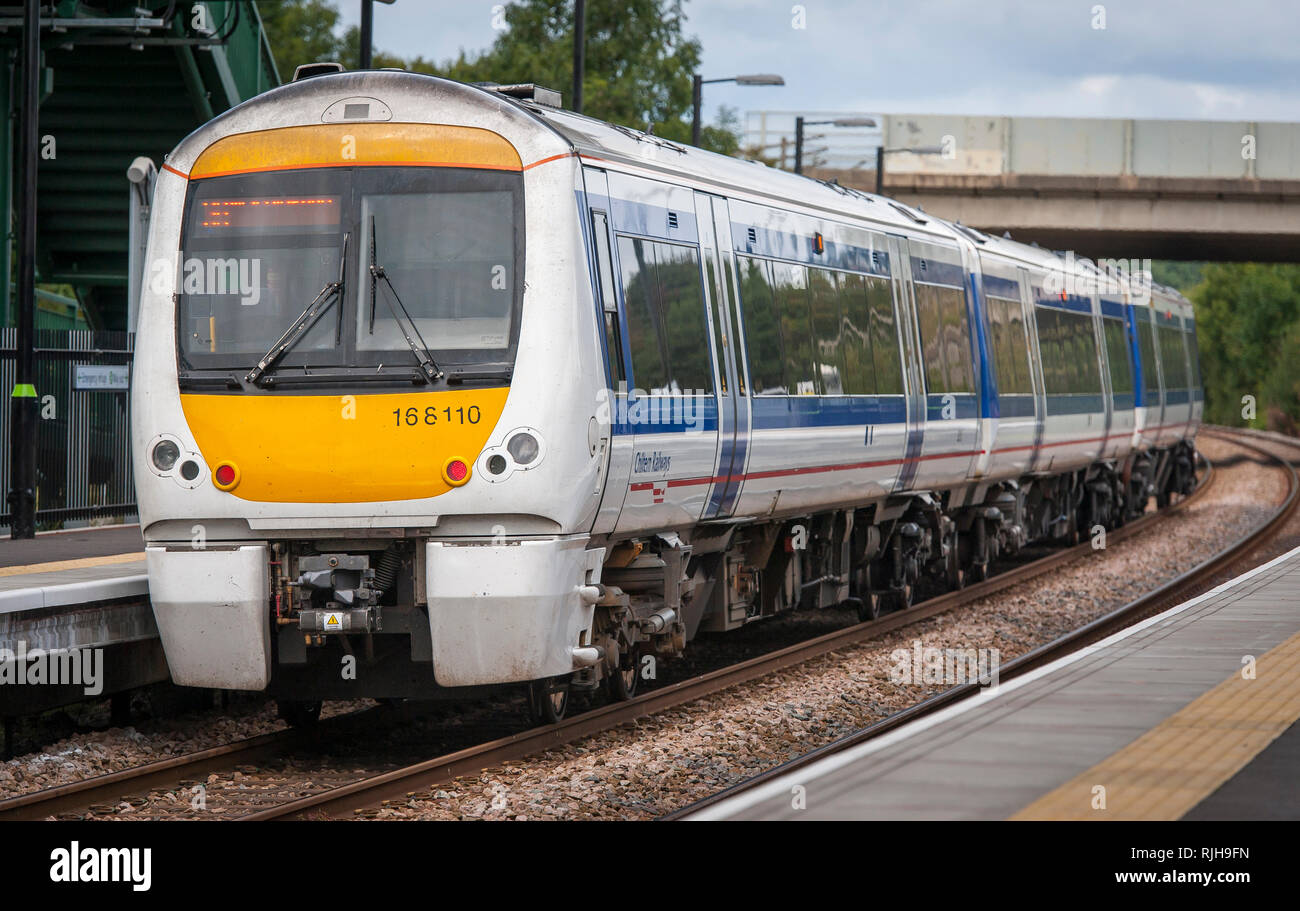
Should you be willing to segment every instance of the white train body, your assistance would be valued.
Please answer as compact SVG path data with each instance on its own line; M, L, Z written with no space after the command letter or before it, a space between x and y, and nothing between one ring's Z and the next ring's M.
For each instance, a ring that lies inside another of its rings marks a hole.
M927 571L957 584L1007 549L1122 521L1157 496L1186 491L1202 404L1190 305L1170 290L1101 282L1093 265L967 230L886 200L656 139L493 90L392 71L320 76L265 93L198 129L169 156L156 188L137 340L133 409L136 476L154 609L175 682L187 685L274 691L288 699L422 695L492 684L548 680L595 687L647 650L672 655L700 630L728 630L799 605L909 603L914 582ZM303 312L315 317L274 356L276 339Z

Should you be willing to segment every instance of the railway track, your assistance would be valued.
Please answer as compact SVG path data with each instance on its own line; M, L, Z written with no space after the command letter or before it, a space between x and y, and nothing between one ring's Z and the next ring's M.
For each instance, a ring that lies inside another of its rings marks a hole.
M1262 447L1243 442L1240 434L1228 434L1203 428L1200 433L1236 443L1277 459L1288 473L1288 494L1273 516L1244 538L1157 589L1096 620L1000 666L999 683L1020 677L1145 619L1169 609L1215 586L1226 576L1231 576L1248 568L1237 564L1252 550L1278 533L1300 509L1300 479L1292 465ZM664 821L680 820L719 802L831 755L881 736L977 694L983 687L977 683L956 686L872 725L782 763L733 786L659 818ZM1300 453L1300 442L1270 441L1288 445Z
M311 794L276 801L236 817L244 820L297 819L347 816L389 800L506 762L521 759L660 712L945 612L1045 574L1091 551L1090 541L1000 573L983 582L921 602L910 609L845 628L643 694L630 701L603 706L554 725L514 733L424 761L336 785ZM298 731L281 731L71 784L0 801L0 819L46 818L106 802L117 803L124 794L139 793L272 757L279 757L313 739ZM1023 673L1179 601L1199 582L1222 572L1284 524L1296 508L1299 485L1295 471L1284 460L1235 434L1202 430L1285 465L1288 474L1288 498L1272 519L1227 550L1141 599L1057 641L1002 666L1001 680ZM871 738L974 693L979 687L958 687L842 739L762 774L755 782L790 770L791 766ZM1161 513L1148 515L1108 534L1111 543L1142 533L1203 496L1214 482L1214 466L1208 466L1195 493ZM323 721L318 737L343 736L373 710ZM695 809L735 791L734 787L688 809Z

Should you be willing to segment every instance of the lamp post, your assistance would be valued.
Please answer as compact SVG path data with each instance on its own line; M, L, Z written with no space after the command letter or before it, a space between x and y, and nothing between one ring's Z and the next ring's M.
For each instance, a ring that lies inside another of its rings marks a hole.
M943 146L902 147L887 149L882 145L877 147L876 160L876 180L875 191L876 195L883 195L884 155L905 152L916 154L943 154L945 150Z
M860 117L856 118L840 118L828 120L808 121L802 116L796 116L796 122L794 158L795 158L794 169L795 174L802 174L802 169L804 130L805 126L820 125L831 125L837 127L864 127L873 128L877 126L877 122L871 118Z
M35 538L37 436L39 419L35 369L35 236L37 224L37 168L39 141L40 33L38 0L26 0L24 5L21 66L13 72L22 79L22 101L18 144L22 161L20 207L18 222L19 241L17 318L14 386L11 393L10 455L11 465L9 498L11 538Z
M585 0L575 0L575 7L573 59L573 99L572 104L574 112L581 114L583 110L583 84L585 77Z
M359 68L363 70L370 69L372 65L373 45L373 4L376 0L361 0L360 43ZM379 0L377 1L391 5L396 0Z
M702 86L708 84L733 82L738 85L751 86L782 86L786 84L782 76L773 74L756 74L706 80L696 73L693 77L692 96L693 117L692 124L692 145L698 146L700 142L701 128Z

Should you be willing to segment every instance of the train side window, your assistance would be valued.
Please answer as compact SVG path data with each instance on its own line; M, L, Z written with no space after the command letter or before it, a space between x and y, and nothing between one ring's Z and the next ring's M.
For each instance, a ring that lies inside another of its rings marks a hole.
M919 324L927 381L927 392L932 393L970 393L975 391L973 366L970 348L969 321L967 317L965 293L959 288L916 282L915 286Z
M1032 386L1029 379L1027 352L1019 301L990 296L986 299L991 331L995 370L998 382L999 394L1032 394Z
M1193 388L1200 389L1202 384L1199 360L1199 353L1194 325L1193 323L1185 332L1191 370L1191 383Z
M619 245L630 349L632 353L632 382L653 394L712 393L713 387L698 254L694 248L620 236Z
M1131 394L1134 388L1130 357L1123 321L1113 317L1103 318L1103 326L1109 363L1112 388L1113 394Z
M1188 387L1186 362L1181 329L1171 326L1159 326L1160 358L1165 375L1167 388L1179 389Z
M625 380L622 353L621 337L617 309L617 302L606 214L602 211L592 210L591 217L597 268L603 315L606 346L610 377L615 389Z
M822 269L808 268L808 286L811 322L813 333L813 354L818 392L825 395L842 395L846 393L841 347L842 343L839 298L839 285L837 272Z
M813 351L807 285L807 267L779 262L772 262L774 295L780 320L784 351L783 375L790 394L809 395L817 393L816 373L813 364Z
M1077 364L1078 369L1076 393L1097 395L1101 390L1099 354L1092 315L1073 312L1068 312L1067 316L1072 325L1072 334L1075 340L1075 355L1073 359Z
M865 276L854 273L842 273L840 277L840 328L841 350L844 366L844 387L846 394L857 395L876 394L878 390L869 327L869 311Z
M937 287L928 284L914 283L916 308L922 348L922 359L925 371L927 393L940 393L945 391L946 384L942 359L942 345L939 337L940 307Z
M1138 316L1138 330L1139 350L1143 372L1143 383L1147 406L1158 406L1160 389L1152 326L1150 320Z
M886 278L864 277L867 298L876 393L883 395L900 395L904 392L901 352L891 282Z
M1065 353L1061 343L1059 331L1059 312L1051 308L1035 306L1035 317L1045 389L1046 394L1063 394L1069 391L1067 385L1064 364Z
M782 376L784 357L779 315L775 307L770 262L740 255L738 261L741 288L740 299L744 317L745 342L752 386L756 395L787 394L789 390Z

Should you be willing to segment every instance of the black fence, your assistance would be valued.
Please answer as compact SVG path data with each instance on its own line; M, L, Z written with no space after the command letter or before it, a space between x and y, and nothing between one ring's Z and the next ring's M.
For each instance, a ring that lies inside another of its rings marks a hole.
M131 463L129 378L134 339L133 333L80 330L41 330L36 333L37 395L40 417L37 445L37 529L59 528L66 521L96 519L124 521L137 514ZM0 526L9 527L10 453L11 416L8 395L14 387L16 328L0 329L0 388L5 394L0 446L0 495L6 499L0 506Z

